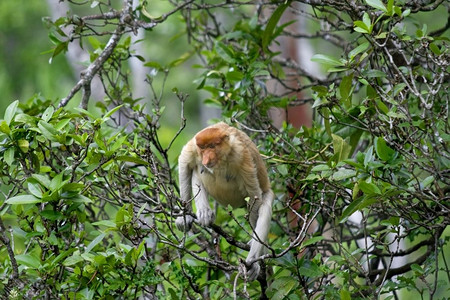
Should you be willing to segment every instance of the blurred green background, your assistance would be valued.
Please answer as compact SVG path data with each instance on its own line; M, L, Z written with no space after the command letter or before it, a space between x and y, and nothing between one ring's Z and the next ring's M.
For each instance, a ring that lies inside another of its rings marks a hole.
M73 73L63 56L59 57L49 64L50 54L41 54L51 48L51 44L48 38L48 33L42 21L42 17L48 14L48 7L45 1L33 0L5 0L0 2L0 89L1 93L0 110L3 112L8 104L17 99L23 101L38 93L46 96L44 97L55 99L67 93L74 81Z
M53 46L44 19L48 17L55 19L51 9L51 5L57 5L57 0L46 1L40 0L1 0L0 5L0 106L0 118L8 105L15 100L25 101L35 95L39 95L57 105L58 101L66 96L79 78L79 71L75 70L68 61L66 55L61 54L50 60ZM180 115L180 104L175 94L172 90L176 87L179 91L189 95L186 105L185 112L189 116L186 131L188 136L198 130L202 123L199 114L202 97L196 88L194 81L201 71L192 67L195 62L195 55L191 55L188 62L180 65L170 70L163 90L165 111L162 130L168 131L167 138L171 138L180 125L169 120L175 115ZM160 65L165 66L185 55L193 53L186 39L184 24L179 16L174 15L151 31L146 32L141 36L133 37L144 41L136 45L136 53L142 56L148 62L154 62ZM151 6L153 15L159 15L171 9L167 1L152 1ZM159 74L153 77L154 87L157 93L161 92L164 74ZM143 101L151 106L151 95L149 85L143 83L148 89ZM81 58L76 63L82 68L89 63ZM80 99L80 93L69 103L76 106ZM77 13L80 7L71 5L70 9ZM146 73L150 74L153 70L148 67L144 67ZM187 138L182 137L180 143L185 142ZM143 82L145 77L136 79ZM120 5L121 1L111 1ZM84 48L90 46L85 41ZM79 15L83 15L83 11L79 11ZM92 109L95 103L90 103ZM138 62L142 66L144 62Z

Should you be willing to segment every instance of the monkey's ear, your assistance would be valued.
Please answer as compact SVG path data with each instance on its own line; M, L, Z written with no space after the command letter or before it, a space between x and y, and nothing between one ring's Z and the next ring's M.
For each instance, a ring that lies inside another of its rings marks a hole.
M223 135L221 139L223 143L224 140L225 141L229 141L229 137L230 138L228 134L224 134L226 135Z

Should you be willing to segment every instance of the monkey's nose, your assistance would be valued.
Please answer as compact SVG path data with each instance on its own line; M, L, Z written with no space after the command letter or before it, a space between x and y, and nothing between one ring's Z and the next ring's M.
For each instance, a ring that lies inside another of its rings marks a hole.
M202 161L204 162L202 163L204 167L209 168L211 168L215 166L215 161L213 160L204 160L206 161Z
M214 162L206 162L208 163L204 164L203 163L204 167L208 168L208 169L213 167L215 165Z

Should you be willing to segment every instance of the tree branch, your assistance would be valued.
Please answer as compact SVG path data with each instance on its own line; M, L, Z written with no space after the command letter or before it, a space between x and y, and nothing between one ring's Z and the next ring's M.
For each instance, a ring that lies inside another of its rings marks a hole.
M12 278L17 280L19 276L18 265L14 255L14 252L11 246L10 241L10 240L6 234L6 228L0 216L0 240L5 246L7 250L9 258L10 258L12 269Z
M108 59L119 42L121 37L124 33L125 27L123 24L119 24L111 37L102 53L97 57L81 75L81 79L77 83L72 89L67 97L63 98L59 104L59 107L65 107L68 103L81 88L83 88L83 96L80 105L81 108L86 109L88 104L89 99L91 92L90 88L91 82L101 67L106 61Z

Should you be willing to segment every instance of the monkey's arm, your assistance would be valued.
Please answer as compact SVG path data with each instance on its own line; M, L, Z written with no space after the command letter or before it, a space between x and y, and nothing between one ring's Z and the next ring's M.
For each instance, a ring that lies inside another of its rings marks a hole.
M192 184L192 188L196 206L197 211L196 213L197 219L200 224L204 226L208 226L212 224L215 219L215 213L211 210L210 205L208 199L208 194L199 178L198 170L193 171Z
M192 143L190 140L183 149L178 160L179 164L179 174L180 196L182 208L184 212L182 216L177 217L175 223L178 229L184 231L189 230L194 219L190 214L192 210L191 201L192 180L193 170L193 163L195 166L195 148L192 147Z

